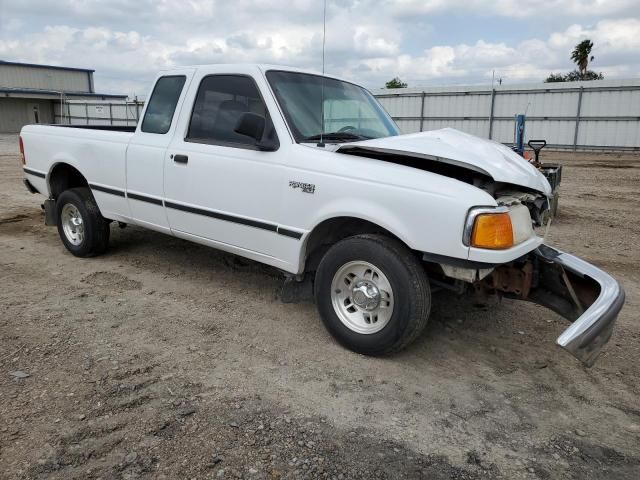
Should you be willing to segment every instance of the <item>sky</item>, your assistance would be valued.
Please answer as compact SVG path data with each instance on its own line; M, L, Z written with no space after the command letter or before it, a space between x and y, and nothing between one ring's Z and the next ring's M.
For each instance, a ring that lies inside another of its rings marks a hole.
M327 0L325 71L371 88L383 87L386 81L397 76L412 86L491 83L493 75L502 79L503 85L543 81L550 72L565 72L575 68L569 57L573 46L587 37L594 42L592 69L609 78L640 78L640 0ZM25 0L0 0L0 60L93 68L96 91L144 96L158 70L185 65L248 62L281 64L321 71L323 0Z

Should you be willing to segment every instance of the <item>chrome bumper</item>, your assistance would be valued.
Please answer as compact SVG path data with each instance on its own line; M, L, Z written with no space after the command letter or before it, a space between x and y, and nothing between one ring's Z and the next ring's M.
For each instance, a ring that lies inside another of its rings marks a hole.
M529 300L548 307L573 322L556 340L557 344L572 354L587 366L592 366L603 348L610 339L614 324L625 300L624 290L614 278L592 265L574 256L557 250L546 245L542 245L534 252L538 266L538 278L535 286L529 295Z

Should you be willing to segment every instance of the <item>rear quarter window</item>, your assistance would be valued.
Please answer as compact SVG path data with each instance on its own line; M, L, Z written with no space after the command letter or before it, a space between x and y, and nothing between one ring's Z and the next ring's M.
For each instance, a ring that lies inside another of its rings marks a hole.
M146 133L165 134L169 131L176 107L186 79L186 76L166 76L158 79L154 88L148 104L142 124L141 131Z

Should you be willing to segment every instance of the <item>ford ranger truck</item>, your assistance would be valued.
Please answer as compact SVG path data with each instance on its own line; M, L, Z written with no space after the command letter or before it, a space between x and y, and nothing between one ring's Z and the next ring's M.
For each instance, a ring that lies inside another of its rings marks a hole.
M542 173L504 145L450 129L401 135L395 123L367 90L351 82L296 69L261 65L214 65L178 68L158 74L137 126L27 125L19 135L26 188L45 195L45 223L56 226L63 244L74 256L83 257L101 254L108 247L110 224L117 222L136 225L236 254L281 269L292 282L309 282L323 323L337 341L353 351L369 355L384 355L407 347L424 329L430 314L432 290L446 288L461 293L495 294L546 306L570 322L556 343L590 367L607 342L624 301L624 291L615 279L589 263L545 244L535 230L548 216L551 188Z

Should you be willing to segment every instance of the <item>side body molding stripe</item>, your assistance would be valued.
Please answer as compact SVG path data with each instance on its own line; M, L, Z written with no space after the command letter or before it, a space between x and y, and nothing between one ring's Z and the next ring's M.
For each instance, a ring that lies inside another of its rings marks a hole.
M41 178L46 178L46 173L35 170L25 167L23 167L23 171L28 174L31 175Z
M287 236L298 240L302 237L302 233L295 231L279 227L277 229L277 233L281 235Z
M93 190L99 191L105 193L118 196L125 197L125 192L122 190L117 189L108 187L106 187L89 183L90 188Z
M127 192L127 198L142 201L144 202L162 206L163 204L163 200L156 198L146 196L135 193Z
M187 212L227 221L253 227L265 230L276 232L278 228L277 225L267 223L255 220L248 219L218 212L203 209L189 206L167 201L165 201L165 207Z
M90 183L91 189L105 193L145 202L160 206L164 205L167 208L209 217L238 224L273 232L284 236L298 240L302 238L303 233L296 231L280 227L275 224L254 220L214 211L159 199L135 193L126 192L117 188L106 187Z

